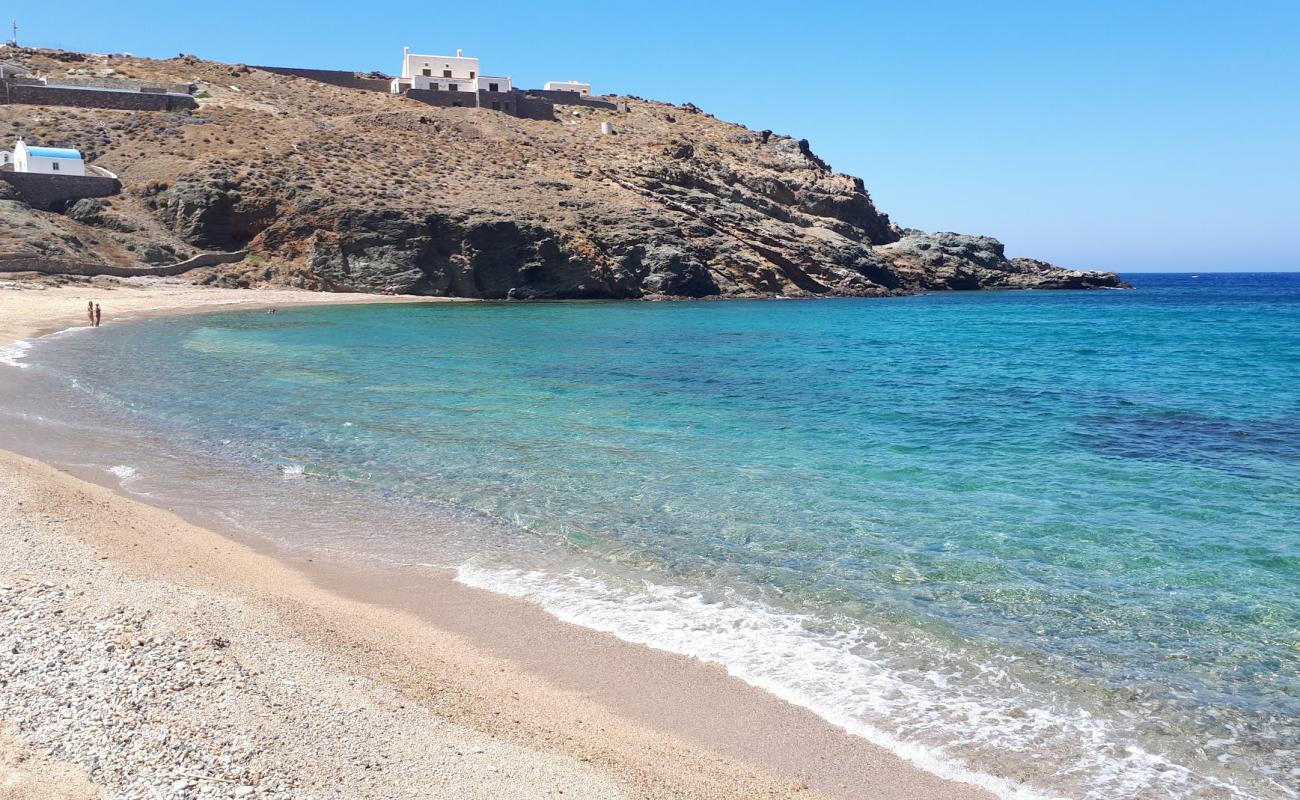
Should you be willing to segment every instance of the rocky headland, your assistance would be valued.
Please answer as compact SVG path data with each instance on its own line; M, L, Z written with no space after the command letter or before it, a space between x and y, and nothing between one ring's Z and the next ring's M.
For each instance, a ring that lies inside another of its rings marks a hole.
M201 251L249 251L243 262L191 273L197 280L224 286L278 285L341 292L383 292L478 298L570 298L882 296L933 290L1008 288L1076 289L1125 286L1114 273L1065 269L1033 259L1008 259L995 238L902 229L876 208L861 179L835 172L801 140L718 120L697 108L617 96L615 110L557 105L554 120L520 119L484 109L431 107L411 99L182 56L168 60L17 49L10 58L48 75L99 70L130 78L191 84L200 105L194 110L155 112L0 104L0 139L73 147L120 177L124 191L113 198L83 200L55 209L32 208L11 192L0 194L0 251L125 266L173 263Z

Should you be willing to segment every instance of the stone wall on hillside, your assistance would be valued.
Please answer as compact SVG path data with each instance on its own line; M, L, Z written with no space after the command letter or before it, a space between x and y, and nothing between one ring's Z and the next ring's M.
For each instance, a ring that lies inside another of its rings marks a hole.
M0 171L0 178L13 186L27 204L35 208L46 210L64 205L76 199L112 196L121 190L120 181L114 178L89 175L82 176L6 171Z
M386 77L376 77L351 71L251 65L250 68L281 75L299 77L331 85L354 89L388 93L391 89L391 79Z
M3 90L0 94L0 103L113 109L143 111L172 111L197 108L197 102L189 95L151 93L138 91L52 86L18 82L7 80L0 80Z
M549 100L516 90L505 92L459 92L425 89L409 89L404 94L409 98L435 107L479 107L526 119L554 120L554 104ZM501 108L493 108L493 103L501 103Z
M10 78L15 84L49 86L58 86L72 88L93 88L162 94L168 93L189 94L194 90L193 84L188 84L141 80L110 76L97 77L77 76L52 76L39 78L23 77Z
M617 110L617 104L611 101L582 96L576 92L567 91L529 89L524 91L531 96L547 100L557 105L574 105L611 110Z
M477 107L503 112L513 116L517 115L517 105L519 97L515 91L495 92L480 89L477 93Z
M515 93L520 95L516 102L516 116L527 119L548 120L554 120L554 103L543 98L538 98L529 94Z
M408 98L436 107L477 107L477 98L475 93L469 92L458 92L424 89L410 89L405 94Z
M175 276L194 269L239 262L246 256L246 250L227 253L221 252L201 253L177 264L147 267L124 267L93 262L86 262L63 259L53 259L33 253L0 253L0 272L35 272L43 274L126 277L151 276L158 277Z

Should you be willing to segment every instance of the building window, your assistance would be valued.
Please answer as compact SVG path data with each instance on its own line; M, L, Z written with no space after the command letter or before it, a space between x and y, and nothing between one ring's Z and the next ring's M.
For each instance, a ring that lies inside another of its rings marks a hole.
M469 74L469 78L473 80L476 76L476 75L475 71L470 71Z
M60 166L56 161L51 164L53 172L54 171L58 171L60 167Z
M452 76L452 71L448 69L447 69L443 71L443 77L446 78L451 78Z
M458 84L452 83L448 85L448 90L454 92L459 91Z
M432 73L430 69L423 69L423 76L424 76L428 77L432 75Z
M499 92L499 84L495 83L489 83L489 91L494 92Z

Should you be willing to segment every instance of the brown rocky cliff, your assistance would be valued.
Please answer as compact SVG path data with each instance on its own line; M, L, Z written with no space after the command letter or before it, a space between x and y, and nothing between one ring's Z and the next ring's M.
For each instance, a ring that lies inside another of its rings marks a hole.
M1081 288L1122 285L1109 273L1075 273L1035 261L1006 259L1001 244L989 238L899 231L876 207L859 179L835 173L801 141L720 121L695 109L620 97L621 111L558 106L555 121L523 120L487 110L431 107L402 98L184 57L168 60L82 56L78 69L90 63L132 77L197 84L201 107L194 112L156 113L22 106L0 106L0 137L24 133L30 141L79 147L122 178L127 191L108 202L62 214L0 199L4 219L27 216L35 227L10 226L0 250L34 248L23 232L41 230L44 249L94 254L115 264L144 259L141 253L249 248L257 258L210 278L227 284L284 283L338 291L393 291L489 298L586 298L879 295L948 288ZM66 54L22 50L19 58L50 74L67 67ZM612 122L616 135L601 135L601 122Z

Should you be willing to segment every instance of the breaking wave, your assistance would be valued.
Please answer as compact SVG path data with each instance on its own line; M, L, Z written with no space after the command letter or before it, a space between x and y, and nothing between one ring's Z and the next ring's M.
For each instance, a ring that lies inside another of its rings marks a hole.
M970 762L1021 764L1026 756L1057 760L1058 775L1079 788L1067 794L1097 800L1118 797L1169 798L1202 797L1247 798L1253 795L1140 747L1117 724L1042 688L1027 686L1010 673L1013 658L972 658L969 653L919 653L936 643L912 641L855 620L832 625L818 616L780 612L737 596L710 597L688 588L643 583L639 588L619 588L593 577L467 564L458 567L457 582L535 603L562 621L615 635L624 640L718 664L736 678L795 704L942 777L979 786L1009 800L1038 800L1061 796L1057 787L1039 787L973 767Z

